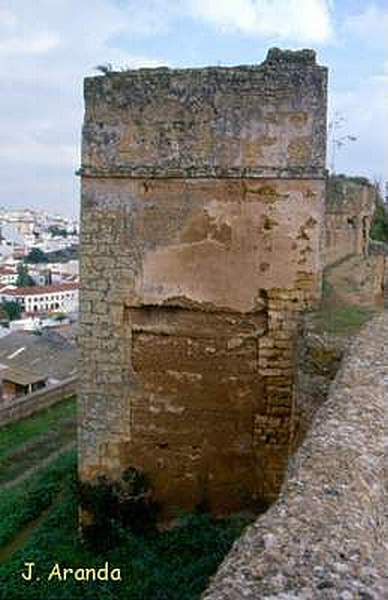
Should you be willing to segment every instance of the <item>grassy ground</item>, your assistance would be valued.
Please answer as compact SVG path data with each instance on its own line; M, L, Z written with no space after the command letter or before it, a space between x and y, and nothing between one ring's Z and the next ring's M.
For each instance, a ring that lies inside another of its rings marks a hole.
M28 442L32 441L36 442L39 436L46 437L52 432L57 432L60 436L63 432L63 421L71 419L75 423L76 409L76 401L74 397L66 400L17 423L12 423L1 428L0 445L0 464L3 464L7 457L11 456L14 451L20 450L21 446L25 446Z
M323 305L314 318L317 328L321 331L340 336L350 336L356 334L361 328L375 313L374 309L353 305Z
M246 522L239 518L217 521L203 514L183 516L178 527L165 533L153 532L143 536L122 531L120 545L104 554L95 554L80 543L77 526L78 504L76 489L76 451L66 451L43 468L39 468L39 453L35 455L36 468L26 480L0 492L0 600L59 600L63 599L104 600L114 599L137 600L197 600L235 538L240 534ZM0 464L11 463L10 456L17 457L17 451L27 443L33 445L47 434L47 429L60 428L59 424L74 415L74 400L19 423L9 426L0 432L2 438ZM122 581L76 581L72 578L65 581L54 579L47 581L48 574L57 561L63 567L102 567L107 560L112 568L120 568ZM21 577L25 562L35 562L38 580L27 582ZM12 448L7 454L2 435L4 431Z
M376 314L376 308L369 306L364 306L357 304L353 304L344 301L342 297L338 294L338 289L334 289L329 277L330 271L328 268L324 275L322 301L319 309L312 315L314 325L318 331L340 336L351 336L357 334L361 328L372 316ZM337 264L343 264L343 260Z
M76 431L76 424L74 419L67 421L63 421L63 429L61 432L55 431L50 431L47 435L43 434L34 440L9 453L0 463L0 484L12 484L17 478L22 477L31 469L45 460L58 451L64 446L70 444L73 440L75 443Z

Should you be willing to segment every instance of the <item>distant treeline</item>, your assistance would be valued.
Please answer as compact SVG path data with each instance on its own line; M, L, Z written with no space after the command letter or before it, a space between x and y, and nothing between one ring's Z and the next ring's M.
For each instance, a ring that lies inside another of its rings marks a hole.
M29 253L24 259L24 262L28 264L43 264L48 263L63 262L63 263L78 259L78 245L72 245L64 249L46 253L38 248L33 248Z

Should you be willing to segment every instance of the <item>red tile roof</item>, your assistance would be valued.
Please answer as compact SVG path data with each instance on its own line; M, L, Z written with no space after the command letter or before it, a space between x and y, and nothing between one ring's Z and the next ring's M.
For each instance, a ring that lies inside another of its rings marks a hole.
M14 296L25 296L40 295L44 295L69 291L79 289L79 282L68 282L70 283L55 284L48 286L35 286L23 288L3 289L1 293Z

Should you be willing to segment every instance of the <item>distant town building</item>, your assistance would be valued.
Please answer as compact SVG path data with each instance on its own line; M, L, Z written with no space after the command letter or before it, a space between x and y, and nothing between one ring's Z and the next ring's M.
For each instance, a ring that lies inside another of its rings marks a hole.
M79 240L78 236L79 226L76 220L67 218L59 215L50 215L44 211L27 209L15 210L0 207L0 242L1 247L9 247L14 257L18 258L22 258L27 255L32 248L38 248L47 253L52 252L65 250L71 247L78 246Z
M78 311L78 296L79 286L78 282L71 282L46 286L38 286L23 288L7 288L0 291L0 299L2 302L9 301L17 302L21 307L24 313L31 314L40 314L50 312L54 312L73 313Z
M5 285L15 285L18 277L17 269L15 267L4 265L5 266L0 266L0 284L1 286Z
M7 402L19 397L36 391L46 386L47 378L43 376L22 368L8 368L1 372L2 381L1 388L1 397L2 401Z
M43 330L41 335L36 335L23 331L14 331L0 339L0 401L8 401L17 396L26 394L46 386L52 386L77 375L78 367L78 350L76 344L68 336L64 336L50 330Z

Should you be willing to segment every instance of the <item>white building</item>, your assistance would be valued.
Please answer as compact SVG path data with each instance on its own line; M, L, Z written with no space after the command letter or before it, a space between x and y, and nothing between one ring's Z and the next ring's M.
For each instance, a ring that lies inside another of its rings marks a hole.
M52 277L52 283L59 283L63 281L70 280L77 281L79 278L79 260L72 260L65 263L47 263L46 268L50 270Z
M36 315L12 321L9 324L8 332L13 331L31 331L33 332L40 331L44 328L55 328L59 326L68 325L72 323L70 317L65 317L59 321L56 317L47 317Z
M55 285L38 287L17 288L13 289L8 288L0 291L0 301L5 302L14 301L20 305L24 313L31 314L38 314L54 312L73 313L78 311L79 283L63 283Z
M6 265L2 265L4 266L0 266L0 285L3 286L11 285L15 285L18 277L17 269L14 267Z

